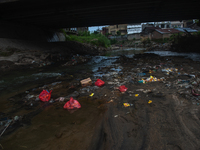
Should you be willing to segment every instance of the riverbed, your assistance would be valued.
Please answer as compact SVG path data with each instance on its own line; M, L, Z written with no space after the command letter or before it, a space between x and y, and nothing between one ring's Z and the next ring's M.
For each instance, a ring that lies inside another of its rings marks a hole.
M32 150L77 149L83 150L124 149L184 149L200 149L199 135L199 99L190 94L190 90L184 86L180 87L174 82L179 79L186 80L178 75L190 74L195 75L194 80L184 76L187 80L198 81L200 54L195 54L175 53L168 51L155 51L148 52L144 49L138 49L130 48L128 49L121 49L106 53L105 56L95 56L87 63L75 66L48 66L42 70L38 69L19 71L14 72L6 76L1 76L0 83L0 108L1 118L6 118L12 119L17 115L20 119L11 126L9 126L1 138L0 143L4 149L15 150L28 149ZM81 103L81 108L70 112L62 107L68 100L72 96ZM44 103L37 99L39 94L44 89L52 90L52 103L48 102ZM138 83L138 79L149 78L151 75L158 79L165 78L161 81L144 83ZM93 85L85 88L80 85L80 81L89 77L92 79ZM101 87L97 87L93 84L98 78L105 81L105 85ZM117 88L124 84L128 89L125 93L121 93ZM168 76L162 69L175 68L179 71L170 72ZM65 101L54 101L60 97L65 97ZM127 103L132 104L128 107L124 107L123 103ZM195 88L197 92L199 87L193 85L189 88ZM145 73L144 77L138 75L138 73ZM145 94L144 90L150 90L151 92ZM186 92L184 96L180 94L180 91ZM153 103L148 103L150 99Z

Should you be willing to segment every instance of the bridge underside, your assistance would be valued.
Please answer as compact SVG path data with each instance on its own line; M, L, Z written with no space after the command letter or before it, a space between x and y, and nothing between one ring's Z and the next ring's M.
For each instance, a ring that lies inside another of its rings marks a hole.
M40 27L51 28L81 27L88 26L94 26L107 25L129 23L138 23L143 22L176 20L197 19L200 17L200 10L199 12L200 1L198 0L182 1L181 3L177 1L173 1L151 0L142 0L138 1L134 0L130 1L126 0L118 1L114 0L104 1L106 0L99 1L95 1L87 0L83 1L73 0L56 0L52 1L48 0L3 0L5 1L0 0L0 20L3 21L17 22L29 25L35 25Z

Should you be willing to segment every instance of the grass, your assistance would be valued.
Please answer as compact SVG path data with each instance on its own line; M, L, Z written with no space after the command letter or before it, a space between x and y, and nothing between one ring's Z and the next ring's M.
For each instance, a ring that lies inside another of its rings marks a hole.
M79 34L77 35L66 35L65 33L66 40L69 41L76 41L81 43L85 43L92 44L97 46L108 47L110 46L110 40L108 38L101 34L93 34L95 33L90 34L89 32L79 32Z

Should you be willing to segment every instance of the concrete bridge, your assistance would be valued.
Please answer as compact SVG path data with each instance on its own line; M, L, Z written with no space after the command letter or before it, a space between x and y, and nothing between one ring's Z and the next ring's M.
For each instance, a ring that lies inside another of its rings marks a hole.
M94 26L107 25L127 23L135 23L155 21L175 20L198 19L200 16L200 0L193 0L178 2L180 1L146 0L131 0L133 1L123 0L119 1L113 0L106 1L106 0L97 1L85 0L80 1L76 0L56 0L52 1L48 0L0 0L0 21L5 21L25 24L26 25L32 25L40 27L51 28L60 28L75 27Z

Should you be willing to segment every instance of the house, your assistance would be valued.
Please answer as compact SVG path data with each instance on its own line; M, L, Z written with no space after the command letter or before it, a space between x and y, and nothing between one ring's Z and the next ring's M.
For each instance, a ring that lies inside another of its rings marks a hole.
M183 28L183 21L179 22L181 21L171 21L171 28L177 28L178 27L179 28Z
M108 34L108 29L109 31L108 27L102 27L101 34L106 35L107 32Z
M127 33L127 24L121 24L117 25L112 25L108 26L108 33L111 33L113 35L117 35L117 32L120 31L121 33L121 35L126 35Z
M141 38L140 35L140 33L135 33L131 34L128 34L127 37L128 40L134 40L132 39L139 40Z
M152 33L155 29L162 29L159 27L146 27L142 30L141 35L142 40L143 39L147 39L147 38L151 39L151 35Z
M141 23L136 23L134 24L128 24L127 27L127 34L141 33L140 32L142 31L142 27Z
M157 27L164 28L167 29L165 28L170 28L171 22L169 21L164 21L160 22L154 22L154 26Z
M78 34L76 33L81 32L88 31L88 27L79 27L75 28L66 28L64 29L67 33L72 34Z
M186 34L188 34L186 33L192 34L197 32L197 30L189 28L176 28L176 30L178 30Z
M171 29L156 29L152 32L151 37L151 39L161 39L168 38L172 35L178 33L182 33L182 31L177 30L173 28L169 28Z
M200 26L197 25L197 23L194 23L188 26L188 27L192 29L194 29L198 31L200 31Z

